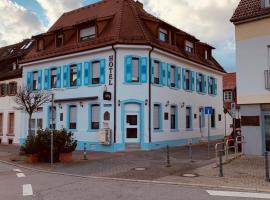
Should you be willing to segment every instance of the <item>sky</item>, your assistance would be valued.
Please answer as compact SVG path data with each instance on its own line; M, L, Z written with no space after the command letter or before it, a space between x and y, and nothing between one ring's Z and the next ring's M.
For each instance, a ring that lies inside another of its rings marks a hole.
M144 4L144 8L150 13L175 26L193 35L202 41L215 47L214 56L225 69L229 72L235 71L235 59L234 26L229 21L233 13L233 12L240 0L139 0ZM30 38L34 35L47 31L52 24L65 12L87 5L100 1L98 0L0 0L0 47L22 41L24 38Z

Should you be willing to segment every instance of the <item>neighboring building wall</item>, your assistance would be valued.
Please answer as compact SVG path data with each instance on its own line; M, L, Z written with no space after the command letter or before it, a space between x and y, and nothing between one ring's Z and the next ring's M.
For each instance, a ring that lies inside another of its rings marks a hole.
M2 139L2 143L10 143L19 144L19 139L22 134L24 134L22 127L25 127L23 126L24 120L23 121L24 115L25 114L21 111L16 110L15 107L17 106L15 102L14 101L14 96L7 95L3 97L0 97L1 104L0 105L0 114L2 114L3 130L2 135L0 132L0 138ZM13 79L5 81L1 81L0 84L7 84L12 82L16 82L19 89L22 80L23 79L19 78L17 79ZM10 125L9 116L10 114L14 113L14 123ZM11 130L12 129L14 128L14 129L13 133L9 131L9 126Z

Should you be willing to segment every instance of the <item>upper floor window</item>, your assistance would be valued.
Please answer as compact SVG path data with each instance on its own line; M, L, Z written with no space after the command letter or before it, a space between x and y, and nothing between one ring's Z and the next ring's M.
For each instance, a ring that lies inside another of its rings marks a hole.
M15 95L16 95L17 91L17 83L15 82L11 82L10 84L9 82L8 89L8 94L12 96Z
M192 42L188 41L186 41L185 44L185 51L189 53L193 53L194 49L194 46Z
M147 81L147 72L148 62L147 57L128 56L126 56L125 59L125 73L124 77L125 83L146 83Z
M96 28L95 26L91 26L89 27L80 29L79 32L80 37L80 41L86 41L96 37Z
M92 64L92 84L99 84L100 82L100 62L98 61L94 61Z
M34 90L38 90L38 79L39 75L38 77L38 71L34 71L32 75L33 79L32 84L32 89Z
M212 95L216 95L217 93L217 80L213 77L208 77L208 93Z
M139 82L139 58L134 58L136 57L132 58L132 82Z
M197 73L197 92L203 93L204 91L204 75L200 73Z
M8 85L6 84L1 84L0 87L0 96L2 97L6 96L8 92L7 89L8 89Z
M159 31L159 37L160 41L161 41L165 42L168 41L168 31L164 29L160 28Z
M154 76L154 80L153 80L155 84L160 84L161 82L161 75L160 77L161 73L161 69L160 62L158 61L154 61L154 69L153 67L154 73L153 72Z
M71 65L70 68L70 87L78 86L77 85L77 65Z
M56 68L52 68L51 71L51 86L52 90L53 88L57 88L57 69Z
M265 6L266 8L270 7L270 0L265 0Z
M177 75L177 71L175 66L171 66L170 78L171 84L170 86L172 87L176 87L176 81Z
M64 37L63 33L59 32L57 32L56 35L56 42L55 40L56 47L60 47L63 46L64 41Z
M41 51L44 50L44 39L38 39L37 42L37 51Z
M225 91L224 94L224 101L232 101L233 100L233 96L232 91Z

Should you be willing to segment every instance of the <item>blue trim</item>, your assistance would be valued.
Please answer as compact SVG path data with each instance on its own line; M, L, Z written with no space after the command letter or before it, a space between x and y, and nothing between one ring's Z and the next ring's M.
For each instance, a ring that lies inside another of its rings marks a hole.
M121 101L121 124L122 140L122 144L125 144L125 105L128 104L138 104L140 107L140 144L144 143L144 125L144 101L133 99L129 99L127 100Z

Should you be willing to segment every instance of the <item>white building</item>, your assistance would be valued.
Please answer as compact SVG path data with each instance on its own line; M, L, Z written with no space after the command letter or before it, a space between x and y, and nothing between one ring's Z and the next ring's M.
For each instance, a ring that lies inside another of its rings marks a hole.
M231 20L235 24L236 42L237 82L237 92L238 97L237 101L240 107L242 118L242 133L245 138L244 150L246 154L261 155L266 151L270 151L270 93L269 91L270 87L269 83L270 67L270 25L270 5L268 0L241 0Z
M123 150L130 144L145 150L160 148L168 145L173 146L186 144L190 138L195 142L207 137L207 118L204 114L204 107L209 106L214 107L214 112L210 119L211 133L211 139L223 138L224 132L222 75L225 73L223 69L212 56L212 47L200 41L194 37L146 13L141 3L130 0L105 0L98 3L66 13L52 26L48 32L34 37L36 41L36 48L32 50L22 62L24 84L35 90L44 90L55 93L55 114L54 127L58 129L65 128L73 132L78 142L78 149L83 149L84 145L96 151L116 151ZM51 119L51 105L46 105L34 116L35 124L42 124L42 128L49 128ZM112 131L112 142L108 145L100 144L100 128L109 127ZM24 142L25 134L20 141Z
M24 40L23 42L16 44L0 48L0 143L7 144L19 144L19 139L21 134L24 129L24 113L15 109L16 105L13 99L16 94L18 87L20 87L22 83L22 70L19 66L18 61L22 59L27 53L31 48L32 40Z

